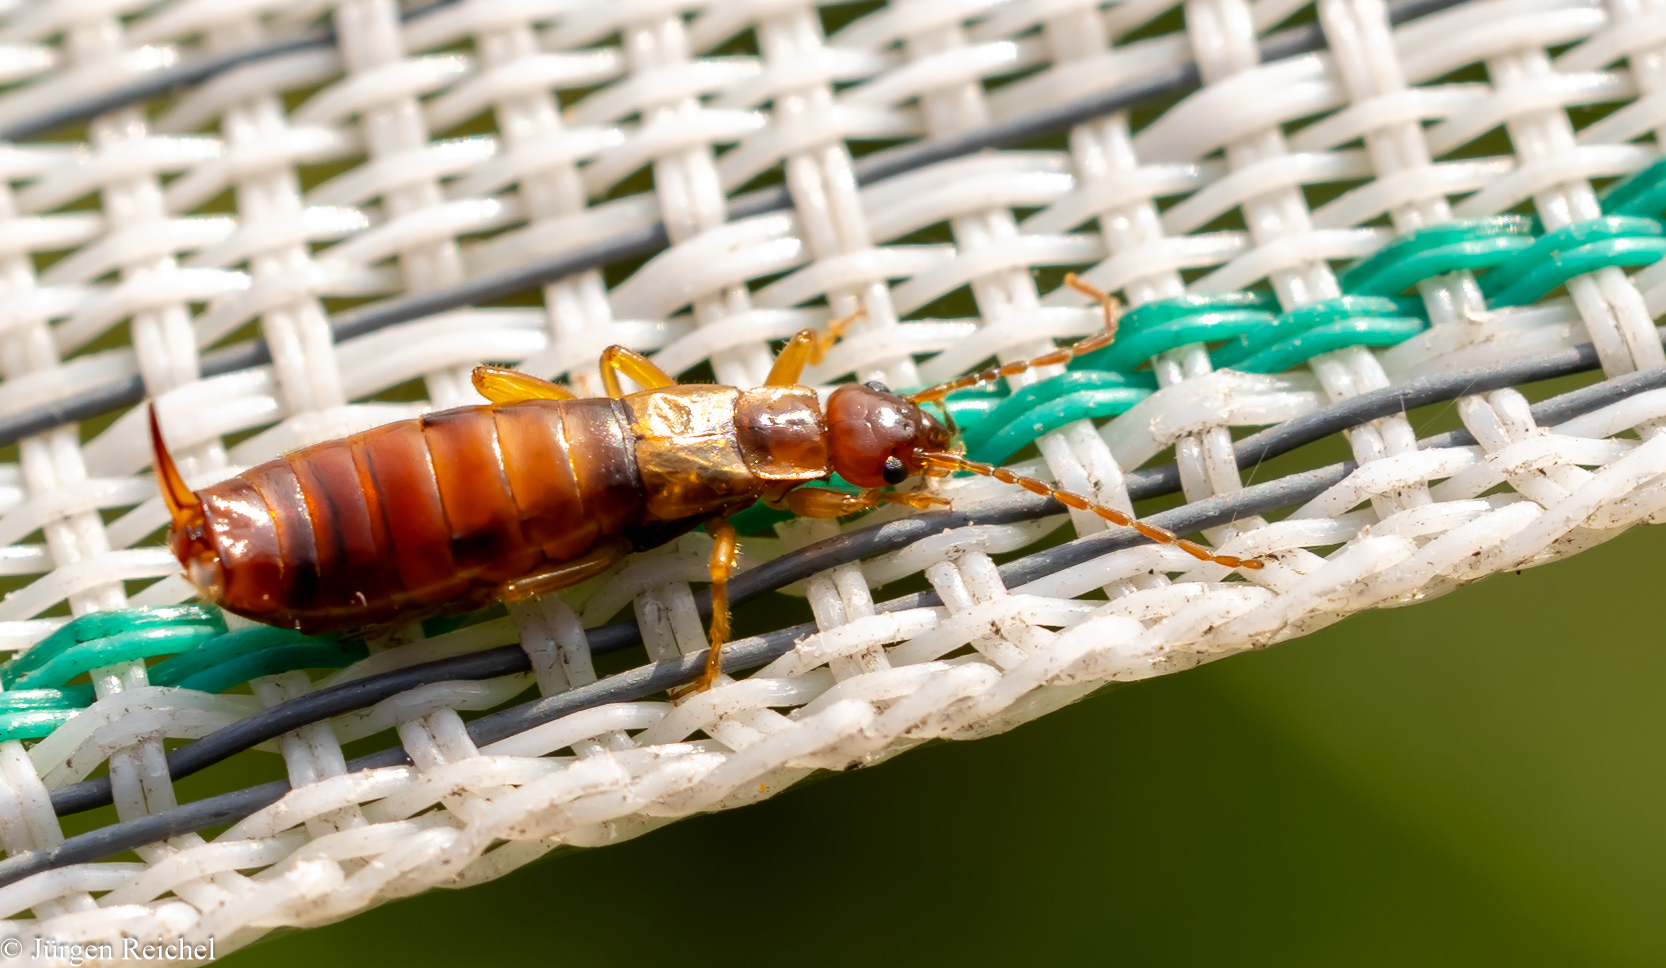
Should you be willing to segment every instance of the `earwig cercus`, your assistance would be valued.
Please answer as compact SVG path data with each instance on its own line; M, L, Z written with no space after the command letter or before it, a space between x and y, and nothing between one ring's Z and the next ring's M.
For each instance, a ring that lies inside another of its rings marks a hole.
M166 449L153 405L151 430L159 488L171 517L169 546L202 596L237 615L311 634L370 627L392 628L423 617L548 594L598 575L632 552L659 546L704 523L715 541L710 564L713 604L708 667L697 688L716 681L729 625L726 589L738 540L728 517L758 501L808 517L839 517L892 502L922 508L947 502L929 493L886 491L914 476L970 471L1022 486L1227 567L1256 569L1261 561L1220 555L1088 499L954 454L950 430L919 406L956 389L1069 359L1112 342L1116 316L1110 298L1071 278L1069 282L1101 299L1107 330L1067 348L900 397L878 384L840 385L823 406L814 390L797 384L805 365L818 361L847 320L838 321L826 335L805 329L786 343L764 385L748 390L716 385L679 385L642 356L616 345L599 362L607 397L578 399L563 387L511 370L479 366L473 383L489 403L438 412L310 446L192 492ZM865 490L857 494L804 484L827 481L834 472ZM621 374L643 389L624 394Z

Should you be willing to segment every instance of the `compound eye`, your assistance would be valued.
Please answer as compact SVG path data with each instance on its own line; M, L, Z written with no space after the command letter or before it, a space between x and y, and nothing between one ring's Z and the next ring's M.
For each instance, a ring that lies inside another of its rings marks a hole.
M908 469L901 459L894 455L886 458L882 471L883 480L889 485L899 485L908 478Z
M875 379L864 384L868 388L882 394L888 394L891 392L887 385Z

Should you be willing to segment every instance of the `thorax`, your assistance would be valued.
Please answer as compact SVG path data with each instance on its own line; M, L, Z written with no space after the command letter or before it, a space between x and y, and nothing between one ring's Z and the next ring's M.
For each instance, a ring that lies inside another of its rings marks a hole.
M624 398L650 518L666 521L713 513L738 503L748 503L767 491L783 490L797 483L826 477L829 473L825 428L815 391L802 387L762 387L747 391L725 386L690 384L640 392Z

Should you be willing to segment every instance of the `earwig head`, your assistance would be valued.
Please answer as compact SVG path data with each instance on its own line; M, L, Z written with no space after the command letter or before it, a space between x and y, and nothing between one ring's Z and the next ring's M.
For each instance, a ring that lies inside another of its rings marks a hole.
M188 487L168 451L161 432L155 405L150 406L150 429L158 486L172 521L169 537L169 547L184 568L186 576L210 602L219 602L225 592L224 572L219 555L208 533L206 516L201 500Z
M891 392L879 383L842 385L832 393L826 408L829 449L834 470L848 482L867 489L899 484L908 477L923 472L924 466L917 455L926 451L943 451L949 447L952 435L945 426L914 403Z

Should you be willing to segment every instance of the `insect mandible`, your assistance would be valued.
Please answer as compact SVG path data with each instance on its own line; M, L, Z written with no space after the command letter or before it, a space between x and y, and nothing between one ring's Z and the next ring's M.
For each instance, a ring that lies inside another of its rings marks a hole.
M441 411L306 447L193 492L168 453L152 406L151 430L159 488L172 519L168 545L203 598L255 621L315 634L367 627L391 627L428 616L548 594L599 575L628 554L662 545L704 523L714 542L709 566L713 604L707 665L696 689L715 682L730 624L727 583L735 565L737 535L728 517L758 501L808 517L840 517L892 502L923 509L948 502L932 493L887 491L913 477L968 471L1011 483L1230 568L1258 569L1262 561L1222 555L1083 496L956 454L950 429L920 407L951 392L1040 366L1057 365L1112 343L1117 319L1114 300L1071 276L1067 283L1100 299L1106 329L1067 348L900 396L876 383L841 385L822 405L815 390L797 384L805 365L819 362L847 319L822 334L807 329L788 340L762 386L747 390L718 385L678 384L642 355L612 346L599 359L606 398L577 398L563 387L512 370L483 366L474 371L474 386L490 403ZM804 485L827 481L834 472L863 489L857 493ZM643 389L624 394L621 374Z

